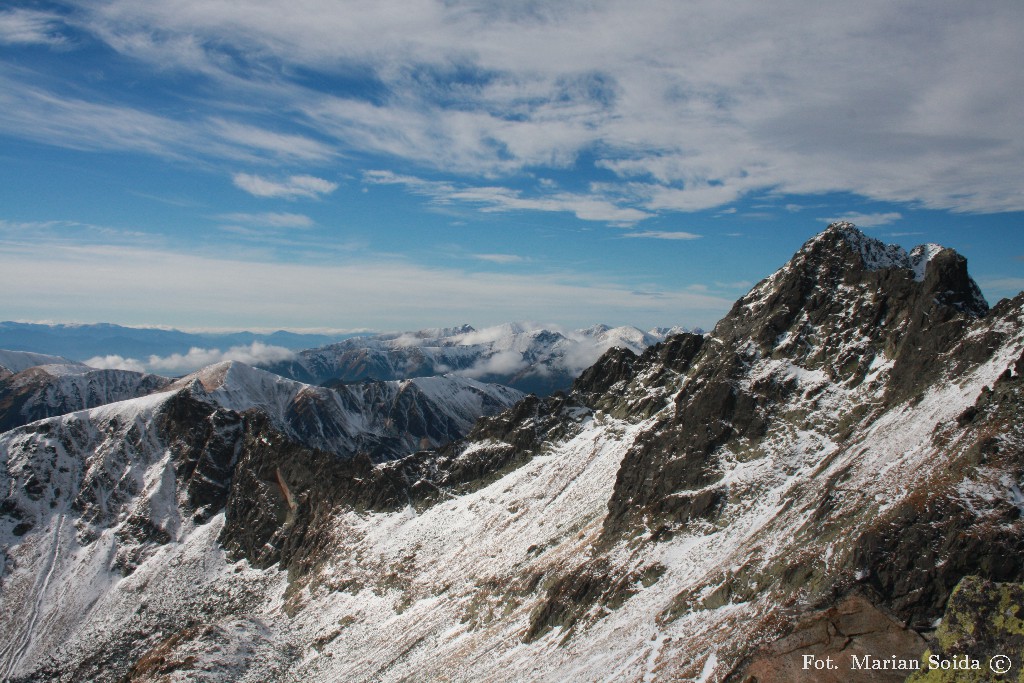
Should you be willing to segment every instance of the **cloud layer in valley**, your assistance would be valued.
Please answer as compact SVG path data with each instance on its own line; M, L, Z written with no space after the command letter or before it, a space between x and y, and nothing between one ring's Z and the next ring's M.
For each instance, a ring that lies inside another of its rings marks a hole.
M166 356L151 355L143 360L115 355L97 356L86 360L84 364L101 369L120 369L174 376L188 373L206 366L225 361L238 361L248 364L271 363L294 358L294 352L286 348L256 341L248 345L233 346L224 351L214 348L204 348L194 347L184 354L177 353Z

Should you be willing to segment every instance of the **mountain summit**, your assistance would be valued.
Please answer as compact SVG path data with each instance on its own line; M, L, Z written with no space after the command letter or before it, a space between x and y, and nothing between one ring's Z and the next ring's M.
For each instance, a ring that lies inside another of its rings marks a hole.
M1021 675L1020 641L1008 616L993 617L991 607L1020 594L1024 577L1024 294L988 308L957 252L928 244L905 253L840 222L811 239L778 271L755 286L709 334L680 333L640 351L611 348L564 393L526 397L503 412L482 419L460 440L381 461L339 455L293 426L305 407L293 400L274 405L250 387L246 413L227 389L264 383L270 375L244 368L216 368L178 391L175 405L153 395L27 425L0 435L4 569L0 605L0 670L10 680L130 680L333 681L342 680L903 681L908 671L852 670L850 657L920 662L926 650L937 656L1013 654L1009 679ZM802 668L806 658L837 661L837 672Z

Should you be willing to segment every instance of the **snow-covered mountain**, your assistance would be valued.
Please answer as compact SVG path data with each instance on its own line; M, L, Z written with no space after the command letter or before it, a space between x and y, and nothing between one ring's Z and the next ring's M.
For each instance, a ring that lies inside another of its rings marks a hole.
M53 357L4 351L0 351L0 358L6 354L19 353L23 365L42 360L44 364L23 368L15 374L0 378L0 432L41 419L146 395L165 387L171 380L159 376L123 370L101 370L75 363L53 364Z
M466 435L480 416L496 414L517 402L524 395L512 388L455 376L417 378L410 380L379 382L370 381L328 388L308 385L237 362L228 361L208 367L179 380L171 388L191 387L195 392L205 392L221 408L241 413L255 409L265 414L276 429L289 438L306 446L338 454L364 454L374 461L386 460L418 450L435 448Z
M568 333L529 323L508 323L479 330L467 325L405 333L357 337L323 347L300 352L294 359L261 366L275 373L312 384L345 383L369 379L387 380L429 376L451 373L514 387L522 391L545 395L568 387L576 376L610 348L621 347L636 353L665 338L665 333L682 331L677 327L645 332L633 327L610 327L602 324Z
M83 364L72 361L60 356L29 352L0 349L0 377L21 372L30 368L43 365L55 365L85 367Z
M341 458L297 441L284 406L242 415L223 406L259 405L267 377L248 369L214 368L163 393L39 422L0 435L0 542L4 553L0 617L0 675L15 681L330 681L347 680L558 681L903 681L907 671L850 670L850 655L920 662L926 648L939 657L1012 655L1007 681L1019 678L1023 659L1012 597L1022 594L1024 537L1024 294L988 309L956 251L929 246L908 254L866 237L849 224L835 224L809 241L784 267L752 289L708 335L678 334L639 353L612 348L578 378L567 395L525 398L505 412L480 420L463 441L375 464L364 458ZM805 655L836 660L838 671L801 668Z

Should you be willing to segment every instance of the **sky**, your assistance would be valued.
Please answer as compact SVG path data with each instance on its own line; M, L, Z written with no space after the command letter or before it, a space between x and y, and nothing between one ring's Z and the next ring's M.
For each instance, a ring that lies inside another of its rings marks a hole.
M859 3L646 1L272 0L98 0L59 2L6 0L0 13L0 320L166 325L191 330L391 330L528 320L582 327L596 323L709 328L750 288L834 219L850 220L877 239L905 246L932 241L959 250L991 303L1024 290L1024 2L864 1Z

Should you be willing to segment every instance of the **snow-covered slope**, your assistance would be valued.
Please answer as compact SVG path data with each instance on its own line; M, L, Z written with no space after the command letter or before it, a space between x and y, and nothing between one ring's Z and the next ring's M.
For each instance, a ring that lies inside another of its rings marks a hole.
M321 384L337 381L344 383L368 379L387 380L438 375L449 373L511 386L523 391L546 395L558 389L567 389L576 376L611 347L623 347L636 353L664 338L664 334L646 333L632 327L611 328L603 324L570 332L549 329L530 323L507 323L498 326L477 330L469 326L424 330L417 332L359 337L316 349L300 352L295 359L265 366L270 371L305 382Z
M919 658L956 583L971 574L998 581L1022 581L1024 449L1024 294L990 309L974 290L964 259L949 249L933 252L919 278L913 264L865 259L888 250L845 225L835 225L808 242L781 270L752 289L708 336L680 334L639 354L612 349L576 381L569 396L527 397L507 411L479 421L464 441L374 465L365 459L340 459L298 442L269 377L247 368L215 367L170 392L36 423L0 436L4 570L0 603L0 671L15 680L400 681L723 681L902 680L904 672L803 671L802 655ZM223 410L263 401L269 418ZM1018 656L1007 678L1021 674Z

